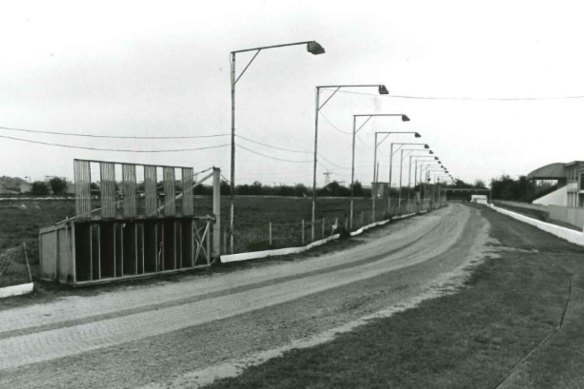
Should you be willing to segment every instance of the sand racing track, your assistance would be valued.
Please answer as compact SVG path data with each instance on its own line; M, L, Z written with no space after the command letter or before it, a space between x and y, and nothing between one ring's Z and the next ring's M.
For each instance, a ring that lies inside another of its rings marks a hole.
M238 362L258 360L272 350L283 350L307 339L313 343L326 340L328 335L377 312L408 307L413 303L440 293L447 286L460 281L464 268L484 255L488 234L488 222L474 209L458 204L453 204L429 214L399 222L372 232L361 238L362 243L345 250L305 259L259 266L236 271L183 277L179 282L162 281L155 284L132 286L91 296L69 297L53 302L0 311L0 387L81 387L192 386L207 381L215 375L234 374Z

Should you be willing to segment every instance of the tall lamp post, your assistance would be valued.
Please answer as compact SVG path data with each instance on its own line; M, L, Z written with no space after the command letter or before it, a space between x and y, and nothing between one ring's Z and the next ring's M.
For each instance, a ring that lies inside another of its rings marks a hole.
M396 152L405 146L423 146L425 150L430 148L428 144L422 143L390 143L389 168L389 191L387 207L390 214L391 210L391 194L392 180L393 160L393 156L395 152ZM394 152L394 145L399 146Z
M408 173L408 188L410 187L411 173L411 153L417 151L427 151L430 155L431 158L434 153L431 149L425 149L401 148L400 153L400 169L399 178L398 201L398 209L401 214L402 192L402 188L403 168L404 158L409 155L404 155L404 152L409 153L410 155L408 167L409 172ZM409 201L409 195L408 197L408 203ZM436 160L438 159L436 156Z
M434 181L432 189L432 194L431 205L434 210L436 207L436 200L437 194L440 195L439 190L437 192L436 182L436 178L437 178L436 174L434 174ZM431 169L427 171L428 178L428 182L432 182L430 177L433 173L444 173L445 171L443 166L441 166L441 169Z
M415 189L417 182L417 164L418 160L429 158L431 158L436 161L439 161L439 158L437 156L429 155L410 155L409 157L408 172L408 187L411 187L415 190ZM413 188L411 184L411 179L412 167L413 163L412 158L416 158L415 163L414 177L414 181ZM419 201L420 199L416 197L416 206L419 211ZM427 151L431 154L433 154L434 153L430 150L425 150Z
M314 55L326 53L324 49L317 41L303 41L298 42L274 45L231 51L230 56L230 75L231 97L231 166L230 189L230 223L229 227L230 237L230 249L232 254L234 250L234 204L235 182L235 88L237 83L247 70L252 63L262 50L292 46L305 45L308 52ZM238 76L236 74L236 55L240 53L256 51Z
M353 228L354 210L354 186L355 164L355 145L356 135L367 123L370 120L374 117L400 117L403 122L407 122L410 121L409 117L404 114L392 114L383 113L379 114L359 114L353 115L352 149L351 179L351 185L349 223L351 229ZM377 132L375 132L374 164L374 182L375 180L375 174L377 143ZM396 133L415 134L416 137L420 137L419 133L415 132L378 132L381 133L388 134ZM359 117L366 117L366 120L357 128L356 124Z
M427 186L428 180L428 172L431 168L438 167L443 167L442 162L438 160L439 161L429 161L428 163L420 165L420 179L422 195L422 201L425 201L424 197L426 197L428 188Z
M389 93L385 85L381 84L345 84L341 85L328 85L316 86L315 121L314 151L313 164L312 210L311 215L311 240L315 240L316 208L316 202L317 196L316 189L318 142L318 134L319 112L335 95L340 89L351 88L377 88L380 95L387 95ZM333 93L321 104L320 101L320 93L321 89L334 89Z
M408 186L411 186L411 176L412 158L416 158L415 163L416 161L416 166L418 160L426 158L430 158L436 161L439 161L439 158L437 156L427 155L410 155L409 157L408 172ZM416 184L417 178L417 171L416 169L414 176L414 189ZM430 153L433 154L433 152Z
M372 183L376 183L378 179L377 160L377 150L378 146L382 144L391 134L413 134L416 138L420 138L421 134L415 131L397 132L376 131L375 134L374 145L373 178ZM372 221L375 221L376 203L376 195L373 189L373 184L372 187ZM379 134L385 134L385 136L382 140L378 142L377 138ZM388 183L389 187L388 192L388 199L391 191L391 183ZM389 202L388 204L388 213L389 211Z

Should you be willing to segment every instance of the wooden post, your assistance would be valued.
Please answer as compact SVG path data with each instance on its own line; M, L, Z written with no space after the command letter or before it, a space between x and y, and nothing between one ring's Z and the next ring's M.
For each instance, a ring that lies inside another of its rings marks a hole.
M223 233L223 252L226 253L228 252L227 241L227 230L224 230Z
M269 225L269 246L272 247L272 223L270 220Z
M301 226L302 230L301 237L302 241L302 245L306 244L305 243L305 221L306 220L302 219Z
M26 265L27 269L28 276L29 282L33 282L32 277L32 275L28 258L27 251L26 243L23 240L22 247L24 248L22 248ZM55 233L58 234L58 232Z
M209 257L218 258L220 255L221 222L220 197L220 187L221 173L219 168L213 167L213 207L212 211L215 218L213 225L212 249Z

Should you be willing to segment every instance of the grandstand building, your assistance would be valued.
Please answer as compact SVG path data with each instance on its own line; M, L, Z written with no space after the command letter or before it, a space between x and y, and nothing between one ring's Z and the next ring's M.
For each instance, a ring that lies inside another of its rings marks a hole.
M584 208L584 161L574 161L569 163L552 163L539 168L531 172L527 175L527 179L533 182L536 188L544 188L540 190L541 196L532 202L535 204L546 205L556 205L566 207L580 207Z

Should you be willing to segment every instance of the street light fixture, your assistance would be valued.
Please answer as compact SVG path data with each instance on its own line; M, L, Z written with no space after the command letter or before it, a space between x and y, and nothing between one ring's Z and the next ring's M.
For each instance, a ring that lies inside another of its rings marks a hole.
M411 169L412 157L428 158L432 158L433 160L438 161L438 157L432 156L433 152L431 149L412 149L414 148L407 149L402 147L400 151L400 168L399 179L398 202L398 210L402 211L401 210L402 190L402 184L403 168L404 158L408 156L408 155L404 155L404 152L409 152L408 174L408 189L411 185ZM427 152L431 155L412 155L411 153L416 151ZM409 195L408 200L409 202Z
M313 242L315 239L316 209L316 203L317 195L316 191L317 169L318 139L318 134L319 112L335 95L340 89L351 88L369 88L373 87L377 88L380 95L387 95L389 93L385 85L381 84L345 84L341 85L328 85L316 86L315 121L314 151L313 164L312 208L311 215L311 238ZM334 89L333 93L320 105L320 93L321 89Z
M235 88L237 83L247 70L262 50L292 46L305 45L308 52L314 55L326 53L324 49L317 41L303 41L299 42L282 44L258 47L246 49L231 51L230 56L230 75L231 97L231 166L230 189L230 223L229 227L230 239L230 244L231 254L234 250L234 204L235 182ZM239 75L236 75L236 54L255 51L255 53L245 66Z
M415 138L420 138L421 134L417 132L413 131L405 131L401 132L393 131L390 132L386 131L375 131L374 148L373 174L372 184L378 181L377 158L377 150L378 146L382 144L391 134L413 134ZM373 185L372 188L372 221L376 220L375 219L376 201L376 196L373 192ZM385 136L382 140L378 142L377 139L378 134L385 134ZM388 199L390 193L391 187L391 183L389 183L389 188ZM407 120L403 120L403 116L408 117L402 114L402 121L409 121L409 117ZM388 213L389 211L389 202L388 204Z
M438 161L439 163L439 159L437 156L429 155L419 155L421 154L413 155L412 154L409 156L408 171L408 188L412 188L415 189L415 187L417 183L417 164L419 160L424 159L432 159L432 161ZM412 167L413 163L412 158L416 158L415 162L414 179L414 183L413 188L412 186L411 177ZM428 154L434 154L432 150L428 150L424 149L426 150L419 150L422 151L426 151L430 153Z
M391 197L392 179L393 161L393 157L394 153L404 146L423 146L426 151L430 149L429 145L424 143L390 143L389 170L389 190L388 201L387 206L388 212L391 212ZM394 151L394 145L400 146Z
M351 182L349 222L349 225L351 229L353 228L354 212L354 186L355 164L355 156L356 134L374 117L400 117L403 122L407 122L410 121L409 117L404 114L394 114L382 113L380 114L359 114L353 115L352 147L351 170ZM388 135L394 133L413 134L418 138L422 136L416 132L375 132L374 162L374 172L373 181L375 181L376 167L377 137L377 133L383 133ZM366 119L357 129L356 125L358 117L366 117Z
M420 166L420 189L422 201L425 201L424 198L427 191L428 175L428 171L431 167L435 167L439 166L442 167L442 163L438 160L434 160ZM417 162L419 161L416 161L416 171L417 169Z
M416 161L414 175L414 187L415 187L417 179L417 161L421 159L428 158L430 158L434 160L439 162L439 158L437 156L427 155L410 155L409 157L408 172L408 187L412 186L411 185L411 176L412 158L416 158ZM432 150L419 150L422 151L429 151L430 154L434 154Z

